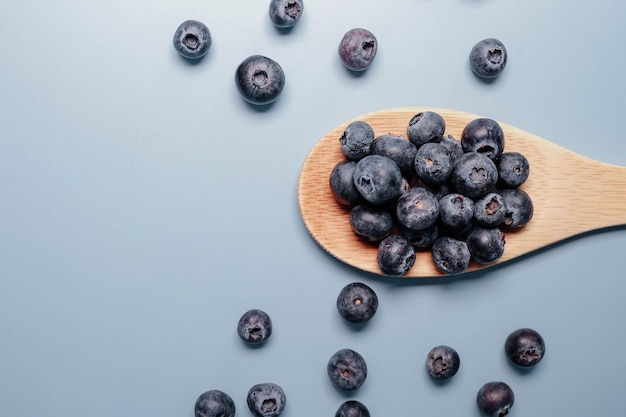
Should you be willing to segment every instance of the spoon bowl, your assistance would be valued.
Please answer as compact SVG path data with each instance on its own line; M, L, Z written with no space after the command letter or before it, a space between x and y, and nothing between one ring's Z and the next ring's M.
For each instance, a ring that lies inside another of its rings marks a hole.
M521 129L498 121L505 135L505 152L520 152L529 160L530 176L519 188L527 192L533 201L534 213L529 223L517 230L505 231L506 244L503 256L493 263L484 265L472 261L465 272L471 272L507 262L551 245L585 233L607 228L626 225L626 168L601 162L582 156ZM458 140L464 127L471 121L481 116L465 112L440 108L412 107L400 107L368 113L347 121L329 132L313 147L303 164L298 183L298 199L301 216L308 231L319 246L339 260L363 271L383 275L377 263L378 246L357 237L350 225L348 216L350 208L341 205L335 199L329 185L330 173L336 164L345 159L338 141L347 125L356 120L365 121L373 127L376 136L388 133L406 136L406 129L411 118L419 112L434 111L440 114L446 122L446 135L451 135ZM429 250L417 250L415 265L402 277L411 278L443 276L434 265Z

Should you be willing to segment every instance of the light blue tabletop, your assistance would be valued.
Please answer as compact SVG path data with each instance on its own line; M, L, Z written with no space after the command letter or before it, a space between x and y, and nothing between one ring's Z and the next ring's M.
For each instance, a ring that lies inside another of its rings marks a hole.
M367 405L372 416L479 416L474 397L483 382L502 379L512 387L517 398L510 416L623 416L623 389L626 384L626 347L624 257L625 229L585 236L488 273L438 281L401 280L361 274L328 256L310 237L300 218L296 192L301 165L314 144L327 132L350 118L370 111L399 106L445 107L485 115L518 127L597 160L626 166L626 145L622 124L626 102L625 2L612 0L590 2L463 0L427 0L357 1L305 0L304 16L288 34L274 29L268 17L268 1L27 0L6 2L0 16L0 415L16 417L192 417L195 399L205 390L220 389L234 397L238 416L247 416L246 394L259 381L281 384L288 398L284 417L332 417L343 400L356 399ZM235 66L251 54L264 54L278 61L286 72L287 84L278 102L263 112L252 108L238 96L234 83ZM334 306L340 288L352 281L364 281L377 292L381 306L372 321L358 329L345 324ZM346 31L354 27L365 27L377 36L380 50L372 66L359 77L347 72L338 59L337 44ZM533 327L546 338L546 358L531 372L519 372L507 363L502 349L507 334L520 327ZM346 346L359 351L369 364L366 385L349 395L332 388L325 365L334 352ZM472 45L487 36L503 40L510 56L506 71L492 83L484 83L471 74L467 58ZM186 18L205 22L213 34L213 45L205 59L193 66L178 56L171 43L174 30ZM238 318L249 308L262 308L272 317L275 331L266 345L252 350L239 340L235 331ZM427 352L439 343L455 347L461 356L461 370L447 385L434 384L423 369Z

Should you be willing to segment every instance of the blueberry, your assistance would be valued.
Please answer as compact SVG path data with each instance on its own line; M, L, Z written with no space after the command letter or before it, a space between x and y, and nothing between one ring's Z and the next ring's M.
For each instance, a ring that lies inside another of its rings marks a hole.
M477 152L467 152L455 160L449 179L452 186L458 193L462 194L474 199L481 197L490 192L494 191L498 179L496 164L487 156Z
M477 223L485 227L497 227L505 220L506 212L507 214L506 204L502 196L498 193L492 192L475 201L474 208L474 218Z
M227 394L219 390L210 390L203 393L197 398L194 409L195 417L234 417L236 409L233 399Z
M533 215L533 204L529 195L523 190L515 188L499 190L499 193L502 197L506 206L506 215L502 226L506 229L515 229L524 226L529 222Z
M414 174L414 162L417 149L414 144L413 144L404 137L391 134L385 134L376 138L371 148L370 153L372 154L385 156L395 161L399 167L403 175L408 176Z
M271 103L278 99L285 86L285 75L281 66L274 60L265 56L259 55L252 55L242 61L235 71L235 83L239 93L244 100L255 105L263 105Z
M439 199L439 219L444 226L456 235L461 235L467 232L471 226L474 215L474 204L473 200L459 193L451 193Z
M448 149L442 144L433 142L429 142L419 147L416 153L414 164L416 173L423 182L430 185L442 184L446 182L452 170L452 161Z
M477 406L483 415L491 417L504 417L508 415L514 403L514 394L511 388L504 382L494 382L485 383L479 390L477 394Z
M461 134L461 144L465 152L477 152L485 155L495 161L503 153L505 141L504 133L501 127L495 120L488 118L478 118L469 122L464 128Z
M488 38L482 40L475 44L471 50L469 58L472 71L478 76L484 78L493 78L499 76L505 68L508 60L507 51L503 43L495 38Z
M336 412L335 417L371 417L368 408L362 403L356 400L347 400L339 406Z
M467 246L473 259L477 262L483 264L488 264L495 261L501 257L504 251L505 241L504 235L500 229L496 228L486 228L479 226L474 226L468 233L466 239Z
M259 344L266 341L272 335L272 322L268 314L261 310L257 309L251 309L244 313L238 321L237 330L238 336L244 341L251 344Z
M247 397L247 403L250 410L255 417L277 417L284 411L286 404L286 397L284 391L279 385L272 383L261 383L253 386L249 391Z
M460 365L460 358L456 350L448 346L440 345L431 349L427 356L426 363L426 369L428 374L435 380L446 380L454 376L458 372Z
M437 142L446 147L450 155L450 158L452 163L460 156L465 152L462 147L461 143L457 140L451 135L445 135Z
M408 239L411 244L416 248L430 248L434 243L439 236L439 228L437 222L431 226L424 229L419 230L415 230L409 229L405 227L400 224L397 225L399 231L401 235Z
M271 0L269 7L269 16L272 23L278 28L291 28L297 23L301 16L303 11L303 0Z
M327 373L332 383L338 388L349 391L355 390L362 386L366 379L367 375L367 364L363 357L357 352L348 348L344 348L332 355L327 364Z
M498 173L499 179L499 183L505 187L514 188L523 184L527 179L530 173L530 168L529 163L525 156L517 152L504 152L499 158L497 162Z
M347 206L352 206L359 203L364 199L356 188L353 178L356 167L356 162L343 160L336 164L331 172L329 181L332 193L336 201L341 204Z
M358 282L354 282L344 286L338 295L336 303L339 314L347 321L351 323L363 323L369 321L376 313L378 306L378 297L374 290L370 287L363 283Z
M375 139L375 134L373 128L367 123L363 121L354 121L349 124L344 131L339 140L343 154L350 160L357 161L368 155Z
M528 328L521 328L510 333L505 342L505 353L507 358L511 363L520 367L528 368L536 365L543 359L545 352L545 343L543 337L535 330Z
M435 267L441 272L445 274L457 274L466 270L470 263L471 257L468 247L465 241L446 236L442 236L435 241L431 249L431 254Z
M368 30L361 28L355 28L346 32L340 42L338 49L339 56L345 67L353 71L363 71L370 67L376 55L378 46L377 38Z
M381 241L378 248L377 261L380 268L383 273L388 275L399 276L406 274L415 263L416 256L415 249L409 240L405 236L392 234Z
M412 143L419 148L419 147L428 142L433 142L441 139L446 129L446 123L442 116L438 113L433 111L425 111L418 113L412 117L406 130L406 133Z
M390 213L378 206L367 204L360 204L355 206L350 210L349 219L352 229L357 235L368 241L374 242L378 242L390 234L393 228L394 224L393 218Z
M206 55L212 43L212 37L209 29L204 23L194 20L187 20L181 23L175 32L173 38L174 47L180 55L188 59L198 59Z
M402 193L403 179L400 169L396 163L389 158L378 155L368 155L358 161L354 174L353 180L356 188L367 201L373 204L384 204L399 197Z
M413 187L400 196L397 201L396 206L396 218L398 222L408 229L418 230L425 229L431 226L437 221L439 214L439 207L437 199L430 191L423 187Z

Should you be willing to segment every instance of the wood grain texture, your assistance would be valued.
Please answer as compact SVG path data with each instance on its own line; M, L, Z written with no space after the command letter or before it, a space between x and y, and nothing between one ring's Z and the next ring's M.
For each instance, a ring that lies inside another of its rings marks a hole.
M626 167L615 166L590 159L511 125L499 121L505 135L505 152L518 151L528 159L530 166L530 178L520 187L530 195L534 206L534 213L530 222L518 231L505 233L506 241L504 255L493 264L483 265L472 262L467 272L499 264L580 234L609 227L626 225ZM411 117L422 111L437 111L446 120L446 133L459 140L465 124L478 117L489 117L442 108L402 107L368 113L347 121L326 134L313 148L303 164L298 185L298 199L302 218L310 234L321 247L339 260L364 271L382 274L376 262L377 246L359 239L351 229L348 218L349 209L335 202L329 184L329 176L334 166L344 158L338 140L348 124L356 120L363 120L371 125L377 136L387 133L406 136L406 128ZM415 266L404 276L410 278L439 276L428 251L418 252Z

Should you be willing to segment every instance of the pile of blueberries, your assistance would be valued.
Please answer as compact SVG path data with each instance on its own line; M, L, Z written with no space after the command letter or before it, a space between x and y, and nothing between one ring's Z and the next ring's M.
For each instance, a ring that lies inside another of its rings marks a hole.
M442 116L435 111L424 111L413 116L408 123L405 135L383 134L378 137L367 122L358 120L349 124L339 139L340 145L345 159L337 163L330 173L329 184L336 201L349 208L349 219L352 229L359 238L378 245L377 261L384 275L405 275L415 263L417 253L421 250L430 250L434 264L439 271L446 274L456 274L465 271L472 260L481 264L489 264L499 259L504 251L505 240L504 231L517 229L529 223L534 211L531 197L519 187L527 180L530 170L528 160L520 152L504 152L505 138L502 128L494 119L477 117L465 126L459 140L445 134L446 124Z
M363 325L373 318L378 309L379 301L378 296L372 288L362 282L353 282L343 287L337 296L336 305L339 315L350 324ZM349 348L343 348L333 354L327 364L327 374L332 384L341 391L355 391L365 383L368 372L366 360L356 351ZM504 342L504 351L509 363L518 367L528 369L538 364L545 356L545 343L543 337L535 330L528 328L520 328L510 333ZM247 394L247 404L254 417L277 417L284 411L286 404L286 395L281 386L268 382L254 385ZM503 417L508 414L514 404L514 393L509 385L501 381L491 381L484 384L479 390L476 396L477 407L485 416ZM425 370L432 379L438 381L450 380L459 371L461 362L458 352L450 346L439 345L434 347L428 352L425 362ZM237 334L246 344L262 345L272 335L272 321L267 313L259 309L251 309L243 314L237 324ZM231 396L220 390L212 389L201 394L197 399L195 405L195 417L235 417L235 405ZM347 400L338 407L334 417L370 417L369 411L365 404L356 400Z

